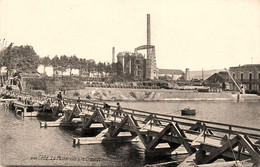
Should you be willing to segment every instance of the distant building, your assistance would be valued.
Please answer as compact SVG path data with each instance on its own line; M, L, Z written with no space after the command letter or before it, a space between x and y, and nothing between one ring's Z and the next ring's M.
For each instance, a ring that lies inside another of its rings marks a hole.
M204 80L206 79L215 73L217 73L221 71L224 71L224 69L218 70L205 70L193 71L189 71L191 70L187 68L185 72L185 80Z
M140 53L135 53L129 52L125 51L127 52L119 52L117 56L118 62L122 64L123 68L123 73L131 76L136 80L142 80L146 78L145 75L146 60L142 54Z
M229 80L229 76L227 72L220 71L222 72L215 73L209 77L204 81L207 83L219 83L228 82Z
M130 52L122 52L118 53L117 57L118 61L116 61L121 63L123 67L123 73L129 75L133 76L134 78L139 80L143 79L147 80L149 79L153 80L154 79L158 79L158 69L156 65L156 61L155 46L151 44L151 35L150 18L150 14L147 14L147 44L145 45L140 46L136 48L135 49L134 53ZM147 58L145 59L143 55L139 53L138 54L138 50L145 50L143 49L147 50ZM112 60L115 60L113 59L114 53L114 49L112 49Z
M245 89L248 90L253 90L260 91L260 64L250 64L241 66L234 67L230 67L229 70L230 74L234 77L232 78L236 78L243 83L246 87ZM231 82L233 81L231 79L230 82L231 90L238 90L238 89L235 84L235 83Z
M162 78L166 79L164 78L171 80L177 80L181 78L184 74L184 72L180 70L174 69L159 69L159 79L164 79Z

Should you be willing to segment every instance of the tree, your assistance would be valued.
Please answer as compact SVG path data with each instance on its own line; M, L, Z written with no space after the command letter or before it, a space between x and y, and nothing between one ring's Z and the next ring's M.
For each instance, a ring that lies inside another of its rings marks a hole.
M117 66L116 63L112 63L111 66L111 72L113 76L116 75L117 70Z
M105 70L106 76L107 78L107 74L111 74L112 72L112 67L110 63L109 63L105 65Z
M122 75L123 73L123 65L119 62L117 62L116 65L116 74L118 75Z
M82 75L83 71L87 71L87 69L88 63L86 59L84 59L80 58L79 61L79 66L78 64L79 71L79 75Z
M100 73L103 73L104 69L104 64L100 62L99 62L97 66L98 77L99 79Z
M3 65L7 67L7 71L9 72L10 70L14 69L17 71L36 71L40 62L39 59L39 57L34 50L32 46L27 46L29 45L23 46L12 46L13 44L11 43L6 49L3 58Z
M69 64L69 57L65 56L67 55L62 55L61 57L60 55L60 59L59 66L60 64L59 70L60 70L62 74L62 79L63 77L63 71L64 73L67 69Z
M51 63L51 58L50 60L49 56L44 56L46 57L40 58L40 65L41 63L44 67L44 73L46 73L46 69L45 71L46 66L50 65Z
M86 61L88 62L87 65L88 63L87 68L89 73L96 71L96 64L94 60L91 59Z
M2 72L3 62L3 52L1 52L0 55L0 68L1 82L1 88L3 85L3 81L4 83L3 78Z
M78 65L79 61L77 57L74 55L70 57L69 56L68 66L70 70L70 76L71 78L72 70L73 69L78 69Z
M59 66L59 64L60 60L58 56L57 55L51 59L51 64L53 68L53 78L55 78L55 75Z

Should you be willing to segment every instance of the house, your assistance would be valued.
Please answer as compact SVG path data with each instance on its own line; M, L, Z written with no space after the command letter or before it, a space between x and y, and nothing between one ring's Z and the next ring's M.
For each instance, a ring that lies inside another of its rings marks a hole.
M229 76L227 72L221 71L217 73L215 73L209 77L205 80L205 83L219 83L228 82L229 80Z

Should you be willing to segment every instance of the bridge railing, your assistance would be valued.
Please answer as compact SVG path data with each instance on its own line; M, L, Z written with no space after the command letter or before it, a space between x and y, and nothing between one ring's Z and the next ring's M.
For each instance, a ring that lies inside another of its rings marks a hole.
M146 111L139 110L127 108L123 108L123 113L129 115L133 116L136 120L138 122L142 124L148 123L146 119L150 116L153 120L153 122L150 122L151 126L165 126L172 122L178 123L181 127L182 126L184 131L197 133L192 130L189 129L190 127L195 125L200 128L203 129L203 128L224 134L242 134L247 135L253 138L259 139L260 137L260 129L256 128L249 127L237 125L234 125L222 123L212 121L208 121L197 119L183 117L179 116L175 116L166 114L154 113ZM104 114L111 117L115 116L113 115L116 110L117 106L115 106L111 105L110 111L109 115L105 110L103 110L103 106L104 104L100 102L96 102L89 100L82 99L81 101L80 99L80 105L82 106L83 110L85 109L90 110L93 105L94 104L95 104L97 109L100 109L104 111ZM34 96L34 99L41 100L45 100L49 98L51 98L53 102L58 101L58 98L54 96L49 96L44 95L40 96ZM73 105L76 103L78 103L76 97L75 99L66 97L62 99L64 100L65 104ZM14 91L12 92L16 94L30 97L32 94L25 92ZM221 134L220 136L217 137L221 137ZM216 136L218 135L213 135Z

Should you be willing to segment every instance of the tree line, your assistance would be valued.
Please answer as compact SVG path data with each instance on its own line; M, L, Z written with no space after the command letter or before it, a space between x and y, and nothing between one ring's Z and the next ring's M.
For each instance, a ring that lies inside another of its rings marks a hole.
M103 63L101 62L97 63L91 59L79 58L74 55L71 56L63 55L60 56L56 55L52 58L48 57L50 56L41 57L36 53L32 46L13 46L12 42L8 47L4 48L0 51L0 67L6 66L7 70L7 74L10 74L11 69L12 70L28 72L35 72L41 63L44 67L44 73L45 71L45 67L49 66L53 66L53 76L54 78L57 74L59 70L63 77L63 72L65 72L68 68L70 72L70 77L72 74L72 69L79 69L79 75L85 75L89 76L91 72L92 73L96 73L100 76L113 78L114 77L123 76L123 67L121 63Z
M44 70L45 72L45 67L50 66L54 67L53 68L53 74L55 75L59 70L61 73L63 77L63 72L65 72L68 68L70 72L70 77L72 73L72 69L78 69L79 71L79 75L88 75L88 77L90 73L98 73L98 76L105 75L105 77L119 75L123 74L123 67L121 63L111 63L113 64L107 63L103 63L101 62L97 63L92 59L79 58L74 55L70 56L63 55L59 56L57 55L52 58L51 59L48 55L42 58L40 58L40 64L44 65Z

